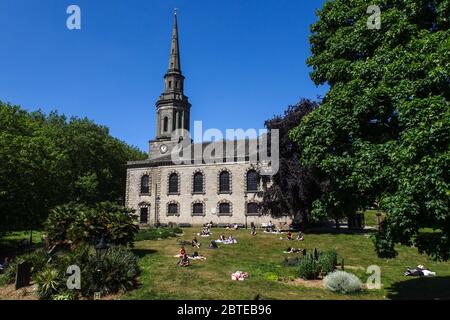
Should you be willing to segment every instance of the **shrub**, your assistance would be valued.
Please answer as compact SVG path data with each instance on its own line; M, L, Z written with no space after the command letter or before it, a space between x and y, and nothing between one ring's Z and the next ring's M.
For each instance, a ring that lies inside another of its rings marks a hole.
M21 259L32 264L32 272L33 276L45 269L47 265L47 263L50 257L48 253L43 249L39 249L32 252L21 257Z
M18 257L10 262L7 268L5 269L3 277L4 277L4 281L8 284L11 284L15 282L17 267L18 265L26 261L21 257Z
M62 277L61 277L59 272L55 269L47 268L37 274L36 278L36 282L38 286L37 294L40 299L47 299L45 300L51 299L53 295L57 294L63 287L64 282Z
M95 252L82 248L78 249L82 252L72 255L73 260L81 259L72 263L78 265L82 270L82 296L91 296L96 292L100 292L104 294L116 293L120 291L127 291L136 287L138 283L137 278L140 272L136 256L129 250L123 247L115 246L108 249L102 258L98 258Z
M92 243L92 239L100 239L103 235L109 243L120 245L128 245L133 243L134 234L139 230L135 223L135 218L132 210L115 204L110 202L104 202L92 207L82 204L72 203L56 207L51 211L45 224L45 229L47 234L48 240L51 244L60 243L70 243L74 244L87 243Z
M306 258L304 258L300 260L299 265L299 276L304 279L307 280L317 279L319 275L320 271L320 269L317 263L314 259Z
M181 228L177 227L173 229L173 232L178 235L183 234L183 230Z
M320 255L317 262L321 271L321 273L325 275L334 271L337 264L337 254L335 250L332 250L321 253Z
M326 289L334 292L338 292L347 294L359 291L362 289L362 284L359 278L353 274L342 271L335 271L326 276L324 280Z

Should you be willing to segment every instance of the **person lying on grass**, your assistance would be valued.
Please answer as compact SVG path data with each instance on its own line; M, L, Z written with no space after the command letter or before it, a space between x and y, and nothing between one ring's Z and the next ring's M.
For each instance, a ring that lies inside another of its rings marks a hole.
M194 240L193 238L191 245L192 243L192 247L200 248L200 244L201 245L198 241L196 237L194 237Z
M212 240L211 243L208 248L211 249L218 249L219 247L217 245L216 241Z
M405 273L403 274L406 276L436 276L436 272L433 272L427 268L426 268L422 265L418 265L416 268L412 269L409 266L407 269Z
M200 256L200 255L196 250L191 257L194 260L198 260L202 261L206 260L206 257Z
M289 247L282 253L290 254L297 253L301 253L303 250L299 248L298 249L290 247Z

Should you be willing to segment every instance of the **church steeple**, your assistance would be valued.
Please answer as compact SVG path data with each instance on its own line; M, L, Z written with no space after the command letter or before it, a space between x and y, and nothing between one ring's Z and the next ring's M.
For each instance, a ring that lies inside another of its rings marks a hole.
M172 37L172 41L170 54L169 65L168 73L172 72L176 72L181 74L181 70L180 55L179 49L178 32L177 13L175 10L174 17L174 23Z
M169 65L167 72L164 77L164 91L160 97L156 104L157 110L157 129L156 140L167 140L171 138L174 131L178 129L184 129L189 131L190 127L190 110L191 106L187 98L184 94L184 77L181 70L180 53L178 30L177 14L175 11L171 46L170 50Z

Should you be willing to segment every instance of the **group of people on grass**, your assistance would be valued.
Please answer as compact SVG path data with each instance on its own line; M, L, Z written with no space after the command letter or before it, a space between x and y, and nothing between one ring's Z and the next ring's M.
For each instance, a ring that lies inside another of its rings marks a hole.
M186 267L191 265L189 259L200 260L206 260L206 258L199 255L198 251L195 251L193 255L189 256L186 252L185 247L181 247L179 254L176 257L180 258L180 261L177 263L181 266ZM211 241L207 248L208 249L217 249L219 248L217 244L219 243L227 245L233 244L237 244L237 239L232 236L234 235L225 236L225 234L221 234L219 239ZM210 237L212 234L209 228L213 225L212 222L205 225L202 229L197 235L203 237ZM191 242L192 248L199 249L201 246L201 244L195 235ZM295 253L302 252L302 250L289 247L284 253ZM274 225L271 220L265 229L271 232L276 230ZM255 223L251 222L251 235L256 236L257 232ZM295 240L302 241L305 239L303 234L300 230L295 239ZM294 240L294 236L292 232L288 231L286 236L287 240ZM236 229L239 228L237 224L232 228Z
M191 266L191 264L190 259L195 260L206 260L206 257L201 256L198 252L199 251L195 251L192 255L189 256L186 251L185 247L184 246L180 248L179 254L174 257L178 257L180 259L178 263L181 267L186 267Z
M222 233L220 237L217 241L216 239L216 242L221 243L226 245L233 244L237 244L237 239L235 238L231 235L228 237L227 237L223 234Z
M184 246L181 246L179 253L175 257L180 258L178 265L185 267L191 266L190 259L195 260L202 260L200 261L206 260L206 257L201 256L196 250L193 255L188 255ZM231 235L227 238L223 233L218 240L212 240L207 248L208 249L219 249L217 243L230 244L236 244L237 240ZM212 225L212 221L211 223L204 226L201 231L196 235L203 237L208 237L212 234L209 229ZM191 242L192 248L199 249L201 246L201 244L195 235Z
M303 234L300 230L296 238L295 239L295 240L300 241L304 241L304 239L305 239ZM291 240L290 241L294 240L294 239L293 235L291 231L288 231L287 236L287 240Z

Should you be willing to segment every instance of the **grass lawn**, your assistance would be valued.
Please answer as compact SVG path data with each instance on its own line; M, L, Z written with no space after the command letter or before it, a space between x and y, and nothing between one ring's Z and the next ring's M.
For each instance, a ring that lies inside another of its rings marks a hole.
M370 226L375 227L377 226L377 219L376 215L377 211L375 210L367 210L365 213L365 222L366 226ZM381 221L384 219L385 215L383 212L381 216Z
M30 235L29 231L16 231L7 233L0 238L0 259L3 259L6 256L12 257L13 256L22 254L25 250L21 250L21 241L29 241ZM42 239L43 231L33 231L33 245L38 246L42 244ZM4 262L2 260L0 262Z
M402 246L398 247L399 255L395 260L377 259L372 241L367 235L353 234L307 234L304 242L280 240L278 235L265 234L259 231L257 237L252 237L247 230L231 231L220 229L212 229L213 234L212 238L202 239L202 248L198 251L208 259L204 262L193 261L193 266L186 268L177 267L178 259L173 257L180 250L176 237L160 240L149 240L136 242L135 252L140 258L140 264L142 268L141 287L121 297L121 299L252 299L257 295L262 299L417 299L450 298L450 263L435 262L418 253L416 249ZM367 290L361 293L350 295L335 294L322 288L320 283L309 285L295 280L297 276L297 267L285 267L282 263L285 257L295 256L283 254L283 250L289 246L305 248L309 251L316 247L320 250L336 249L340 257L344 257L346 270L355 274L365 283L367 277L366 270L369 265L378 265L381 269L382 290ZM414 267L421 263L439 275L433 278L412 278L403 276L406 266ZM237 245L221 245L219 250L209 250L205 248L211 239L217 239L221 233L232 234L239 240ZM237 270L246 271L251 275L246 281L241 282L231 281L230 275ZM190 241L197 229L185 229L182 239ZM191 255L194 250L189 247L187 252Z

